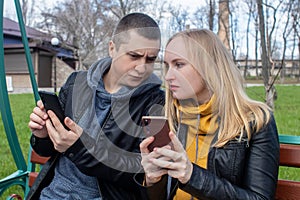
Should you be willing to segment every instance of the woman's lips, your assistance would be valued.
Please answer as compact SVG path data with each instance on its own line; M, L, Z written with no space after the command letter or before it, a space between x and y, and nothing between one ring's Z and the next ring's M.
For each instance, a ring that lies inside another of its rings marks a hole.
M171 85L170 84L169 89L173 91L179 88L179 87L175 85Z

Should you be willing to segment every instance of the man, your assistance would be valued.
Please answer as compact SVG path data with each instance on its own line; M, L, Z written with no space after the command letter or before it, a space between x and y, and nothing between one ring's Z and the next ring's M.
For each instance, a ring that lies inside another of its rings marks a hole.
M133 179L143 180L142 168L140 164L139 145L143 137L141 125L141 119L143 115L152 115L160 110L164 102L164 93L160 89L161 81L152 73L154 64L160 48L160 31L156 22L150 17L141 13L132 13L122 18L116 27L112 39L109 44L109 58L102 59L93 64L89 70L72 73L60 91L59 97L66 116L64 123L71 131L66 130L52 111L45 112L42 102L38 101L30 117L29 126L32 132L31 145L38 154L45 156L51 156L50 160L44 165L28 195L27 199L144 199L146 194Z

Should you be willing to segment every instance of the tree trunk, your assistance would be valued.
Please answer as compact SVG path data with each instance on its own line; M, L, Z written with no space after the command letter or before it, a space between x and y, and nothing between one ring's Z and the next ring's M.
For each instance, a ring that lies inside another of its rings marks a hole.
M229 24L229 0L220 0L219 3L219 24L218 35L221 40L227 48L228 49L230 49L230 45L229 40L230 42Z
M209 28L212 32L214 27L214 23L215 7L215 0L210 0L209 3Z
M265 31L266 30L265 25L264 14L262 4L262 0L257 0L258 13L259 19L259 27L261 39L261 45L262 53L261 57L262 65L262 73L265 90L266 96L266 104L270 106L272 108L274 108L274 98L275 92L276 92L273 84L269 82L273 81L270 78L270 71L269 66L270 68L270 63L268 57L266 42L266 38Z

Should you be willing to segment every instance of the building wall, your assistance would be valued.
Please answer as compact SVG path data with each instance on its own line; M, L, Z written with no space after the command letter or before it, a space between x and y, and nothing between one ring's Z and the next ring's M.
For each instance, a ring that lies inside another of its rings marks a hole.
M24 51L17 50L19 51L6 51L4 61L5 59L5 69L7 73L14 73L18 74L23 73L28 73L28 69L25 54L24 56ZM33 56L32 54L32 58L33 60Z
M75 71L75 70L68 65L64 62L61 60L57 58L56 61L57 68L56 66L57 73L56 78L57 78L56 82L57 86L58 89L62 87L65 82L70 74ZM52 87L54 87L54 75L52 77ZM54 74L54 68L53 67L52 74Z
M19 50L13 49L15 50L5 50L5 61L6 79L8 88L10 93L32 93L32 88L31 81L26 59L23 48ZM54 91L54 70L53 66L54 62L52 62L54 54L47 52L39 50L35 50L35 51L31 49L31 58L34 70L36 82L39 89ZM58 58L56 62L57 75L56 80L57 84L57 88L61 87L67 78L67 77L75 70Z
M10 82L11 83L7 82L7 88L10 93L31 93L32 91L32 87L30 77L28 73L26 74L10 74L6 73L7 81L12 81Z
M51 87L52 85L52 56L46 55L41 54L39 57L38 62L38 80L37 80L39 88L40 87Z

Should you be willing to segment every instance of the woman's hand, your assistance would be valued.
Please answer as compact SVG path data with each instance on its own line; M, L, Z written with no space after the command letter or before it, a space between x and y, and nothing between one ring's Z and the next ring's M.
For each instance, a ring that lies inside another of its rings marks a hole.
M50 139L51 139L54 145L54 148L59 152L64 152L72 145L76 142L81 135L83 131L81 127L79 126L67 116L64 120L64 122L66 125L70 130L65 129L63 125L53 111L49 110L47 113L50 118L46 120L46 125Z
M179 140L173 132L170 132L169 135L171 139L173 145L173 149L160 148L156 148L154 151L155 154L159 156L165 157L165 159L153 159L152 162L155 165L168 170L168 173L171 177L176 178L183 184L187 183L190 179L193 170L193 166L187 155L185 150Z
M162 155L156 153L155 149L154 147L154 151L150 152L148 149L148 145L153 142L154 138L155 137L149 137L142 141L140 145L140 148L142 159L141 163L144 169L145 173L146 180L146 184L147 186L151 186L152 184L156 183L161 180L161 177L165 174L167 174L167 170L162 168L158 165L155 165L152 160L167 159L160 156ZM164 148L170 148L168 146Z

